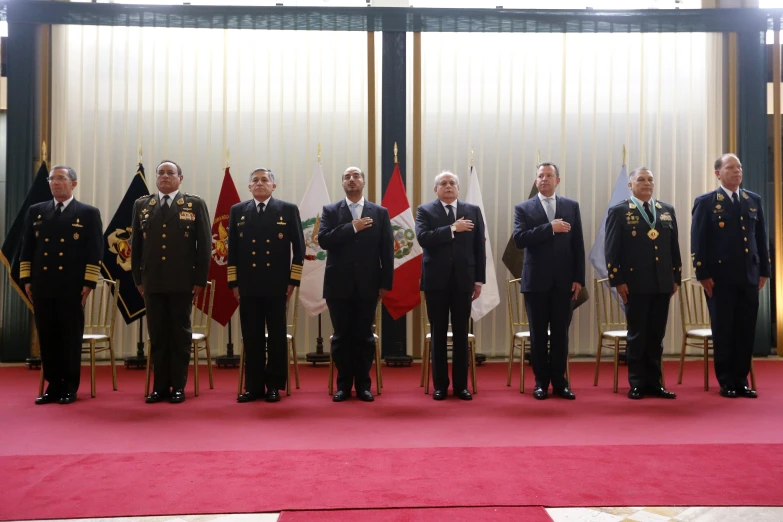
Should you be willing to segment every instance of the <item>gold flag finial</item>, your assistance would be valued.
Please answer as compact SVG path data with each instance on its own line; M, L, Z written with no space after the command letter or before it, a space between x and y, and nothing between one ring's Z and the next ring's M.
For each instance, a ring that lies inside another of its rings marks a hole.
M626 147L627 146L623 145L622 154L622 165L625 166L626 164L626 158L627 154L626 153Z
M225 152L226 162L226 168L230 168L230 148L226 148L226 154Z
M539 149L537 152L537 165L541 163L541 154Z
M395 164L399 163L398 158L398 146L396 141L395 140L393 149L394 153L394 162Z
M41 147L41 154L42 162L45 162L47 158L47 148L46 143L47 142L43 141Z
M143 152L141 144L138 149L138 163L141 164L143 163Z
M318 144L317 153L317 159L319 165L321 162L321 154L322 148L320 143Z
M474 159L474 153L473 149L471 149L470 154L470 167L473 168L475 164Z

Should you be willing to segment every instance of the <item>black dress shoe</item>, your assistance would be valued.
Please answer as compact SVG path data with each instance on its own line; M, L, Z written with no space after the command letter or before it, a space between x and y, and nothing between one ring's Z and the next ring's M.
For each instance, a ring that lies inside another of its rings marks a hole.
M374 398L372 394L369 390L363 390L361 391L357 391L357 395L358 399L364 402L373 402Z
M338 390L334 395L332 400L334 401L332 402L342 402L346 400L350 397L350 391Z
M660 386L661 387L652 388L648 394L657 397L667 399L676 399L676 394L665 389L664 387Z
M547 391L545 390L540 386L536 386L534 389L533 393L533 397L538 400L542 400L547 399L548 395Z
M737 391L732 388L727 387L725 386L721 386L719 394L723 397L730 398L737 398Z
M279 402L281 399L279 392L275 389L269 389L266 394L265 398L266 402Z
M629 399L638 400L643 398L643 394L641 388L637 387L634 387L629 390L627 396Z
M40 405L58 402L59 398L49 393L45 393L37 398L36 397L35 404Z
M169 397L169 402L173 404L181 403L185 401L185 394L183 389L178 389L173 391L170 398Z
M435 390L433 393L433 399L437 401L441 401L446 399L447 395L445 391L443 390Z
M170 394L156 391L154 391L146 398L145 402L148 404L152 404L157 403L162 401L170 396Z
M77 399L76 393L69 392L64 394L59 398L58 403L61 404L70 404L76 401Z
M575 400L576 398L575 394L571 391L569 387L567 387L560 389L554 389L554 395L558 396L564 399L571 400Z
M470 392L466 389L464 389L454 393L454 395L458 398L462 400L468 401L472 400L472 396Z
M246 403L255 401L259 397L255 394L250 392L245 392L237 397L237 402L240 403Z
M753 390L746 386L743 387L736 390L737 397L753 398L757 398L758 396L757 391Z

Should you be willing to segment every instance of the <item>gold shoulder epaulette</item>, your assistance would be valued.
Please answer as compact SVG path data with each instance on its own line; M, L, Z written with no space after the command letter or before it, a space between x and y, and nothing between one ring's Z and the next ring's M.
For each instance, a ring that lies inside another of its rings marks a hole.
M194 194L187 193L183 193L188 197L192 197L198 199L203 199L199 196Z
M135 201L137 201L147 198L151 197L151 194L146 195L142 196Z

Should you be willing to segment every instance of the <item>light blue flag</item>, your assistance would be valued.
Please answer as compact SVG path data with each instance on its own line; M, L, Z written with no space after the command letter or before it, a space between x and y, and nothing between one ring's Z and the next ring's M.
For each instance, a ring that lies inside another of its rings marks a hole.
M611 198L603 218L597 235L589 256L590 262L594 266L597 278L602 279L608 277L605 254L605 232L608 210L614 206L629 198L631 194L628 185L628 178L626 166L623 165L617 178Z

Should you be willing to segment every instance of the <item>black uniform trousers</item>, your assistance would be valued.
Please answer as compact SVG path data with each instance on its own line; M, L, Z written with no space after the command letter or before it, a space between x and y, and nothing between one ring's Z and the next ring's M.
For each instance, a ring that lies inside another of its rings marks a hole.
M192 346L191 314L193 294L189 293L145 293L144 297L151 349L151 357L154 373L153 391L166 395L172 390L185 389Z
M269 297L251 296L242 296L240 300L240 316L245 356L245 390L255 395L264 395L265 388L278 390L285 388L287 379L286 295ZM265 326L268 333L268 339L265 335Z
M452 386L455 391L467 390L468 378L468 336L472 297L473 291L460 290L456 279L456 273L452 271L447 289L426 291L425 296L428 317L431 327L431 343L430 348L433 382L435 390L447 391L449 385L447 345L449 325L449 317L451 317L452 345Z
M84 331L84 311L81 304L82 296L78 293L73 295L50 297L38 297L33 293L34 317L39 339L40 353L44 377L48 384L46 393L58 398L66 393L77 393L80 382L82 336Z
M334 331L331 341L331 352L333 361L337 369L337 389L350 393L352 383L357 392L370 390L371 386L370 372L375 353L375 342L373 334L373 323L378 299L362 299L354 292L354 297L346 299L326 299Z
M626 351L629 383L632 388L639 388L652 391L661 387L661 359L663 348L662 343L665 333L671 296L667 293L648 294L628 293L625 308L628 330Z
M551 382L554 390L560 390L570 385L565 376L567 367L568 349L568 332L572 316L572 292L553 289L545 292L524 292L525 304L530 326L531 350L531 363L535 377L536 385L547 391Z
M717 280L713 289L713 298L707 298L708 309L710 313L714 352L714 364L716 376L721 386L735 389L749 386L747 377L750 370L759 303L759 293L757 285L737 284Z

